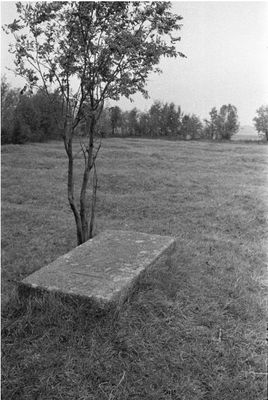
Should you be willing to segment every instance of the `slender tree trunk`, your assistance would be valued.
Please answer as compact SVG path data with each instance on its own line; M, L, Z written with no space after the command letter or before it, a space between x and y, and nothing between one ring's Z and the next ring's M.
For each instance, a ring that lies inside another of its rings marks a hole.
M72 141L72 137L67 138L69 139L65 139L65 146L68 157L68 185L67 183L68 191L68 198L71 209L74 215L76 225L77 235L77 244L79 245L83 243L82 227L81 220L74 196L74 189L73 168L73 160Z
M80 211L78 208L74 194L74 175L73 177L74 161L72 143L73 133L67 123L65 136L64 137L64 142L65 148L68 158L68 200L75 219L77 236L77 245L80 245L89 239L93 237L93 233L95 216L96 195L97 189L97 177L95 163L96 155L93 154L94 137L96 122L96 120L94 113L91 117L90 122L88 127L89 131L89 137L88 146L84 151L85 164L81 189L80 194ZM94 167L93 182L91 206L90 210L87 201L87 189L89 184L90 174Z
M96 168L95 164L94 163L93 181L92 195L91 206L91 212L89 230L89 238L91 238L93 237L93 233L95 218L96 199L97 189L98 182Z
M95 125L96 123L94 113L91 118L89 129L89 140L88 147L86 151L87 153L85 156L85 166L80 194L80 214L82 230L82 238L83 242L87 241L88 239L92 238L93 230L93 226L90 233L88 221L89 217L89 210L87 206L87 202L86 195L90 174L90 172L93 167L93 149L94 137Z

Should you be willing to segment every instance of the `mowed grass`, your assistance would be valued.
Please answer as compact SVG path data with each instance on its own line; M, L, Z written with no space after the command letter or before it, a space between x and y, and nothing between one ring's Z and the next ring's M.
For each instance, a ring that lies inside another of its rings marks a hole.
M66 191L66 160L62 143L35 144L2 146L2 400L37 399L121 400L125 399L238 400L266 399L265 332L265 291L261 282L266 263L267 223L267 146L259 144L182 142L134 139L104 139L98 160L99 185L96 222L96 233L109 229L121 229L176 236L177 249L170 263L144 277L132 299L124 304L120 313L111 312L107 315L95 315L86 303L76 302L66 303L62 300L45 296L21 301L16 294L16 282L73 248L76 244L74 221L68 205Z

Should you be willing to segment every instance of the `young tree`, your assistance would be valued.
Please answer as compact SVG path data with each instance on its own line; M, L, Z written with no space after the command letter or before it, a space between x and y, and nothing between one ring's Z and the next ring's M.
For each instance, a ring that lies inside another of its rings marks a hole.
M181 39L173 36L180 28L181 17L171 13L171 3L167 2L51 2L17 3L18 20L7 26L7 31L13 33L16 41L14 49L16 60L16 72L25 77L31 87L40 86L49 94L50 87L57 88L61 93L63 104L60 126L68 159L68 199L75 218L78 245L92 237L93 231L97 179L95 163L99 148L95 146L94 139L97 123L99 119L106 99L118 100L121 95L129 97L138 91L147 97L146 84L149 73L159 71L157 67L161 56L174 57L184 55L176 49L176 41ZM73 170L74 166L73 139L76 128L82 120L86 121L88 140L81 142L81 151L84 157L84 167L82 184L78 204L75 198ZM91 172L94 176L93 195L90 209L87 199L87 193Z
M262 106L256 110L257 115L258 116L254 117L253 121L256 129L259 134L262 133L265 135L266 140L268 140L268 105L264 106L265 105Z

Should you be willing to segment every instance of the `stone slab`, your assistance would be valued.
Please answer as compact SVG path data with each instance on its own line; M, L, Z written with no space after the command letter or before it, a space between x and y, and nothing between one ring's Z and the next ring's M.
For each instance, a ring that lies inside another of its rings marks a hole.
M64 255L60 257L50 264L42 268L29 276L22 281L21 285L28 288L53 292L65 295L76 296L93 300L93 302L97 302L99 306L104 306L113 302L117 303L126 299L131 289L143 271L165 262L171 255L175 247L175 239L172 237L148 234L130 231L124 231L110 230L102 233Z

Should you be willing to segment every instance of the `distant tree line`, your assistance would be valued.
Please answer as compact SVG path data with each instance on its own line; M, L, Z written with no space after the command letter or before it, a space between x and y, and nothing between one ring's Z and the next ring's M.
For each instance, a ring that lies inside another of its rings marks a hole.
M209 118L203 121L195 114L182 113L181 106L177 106L173 103L163 103L159 101L155 101L148 111L139 111L136 107L129 111L122 111L119 106L105 107L97 126L97 131L99 135L104 137L115 136L127 137L131 136L140 137L174 137L185 140L197 139L229 140L239 129L238 115L236 107L230 104L223 105L218 111L214 106L209 114ZM35 93L30 93L23 90L12 88L4 75L1 80L1 138L2 144L12 143L19 144L30 142L39 142L61 138L61 128L58 123L61 113L62 102L60 94L56 91L51 93L49 97L40 90ZM268 141L268 107L262 106L257 111L257 115L253 121L258 132L263 133ZM83 136L86 131L85 121L76 128L76 134Z
M155 101L148 111L139 111L136 107L129 111L122 111L119 106L107 107L105 108L98 124L98 131L101 136L116 136L127 137L131 136L156 138L157 137L169 137L187 140L194 139L203 139L228 140L238 131L239 127L237 111L236 107L229 104L222 106L218 113L215 107L210 111L210 119L203 122L197 115L183 113L180 106L177 106L173 103L163 103L159 101ZM83 134L83 129L80 129L80 134Z
M108 126L106 130L114 135L127 136L165 137L172 137L176 136L185 139L190 137L193 138L202 138L202 122L195 114L189 115L183 113L180 106L177 106L173 103L162 103L159 101L155 101L148 111L142 112L135 108L129 111L122 111L118 106L112 107L108 110L108 122L110 116L110 130Z

